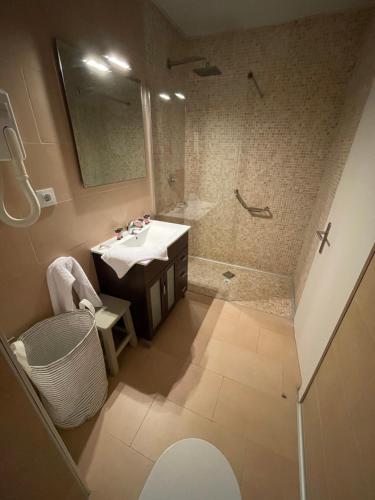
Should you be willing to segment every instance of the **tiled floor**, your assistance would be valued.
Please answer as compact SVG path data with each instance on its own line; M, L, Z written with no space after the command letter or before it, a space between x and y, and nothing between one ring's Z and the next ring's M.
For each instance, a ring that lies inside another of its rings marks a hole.
M296 388L299 382L299 373L292 327L289 320L218 299L190 293L178 303L165 323L159 330L151 348L141 346L127 349L120 359L120 374L110 381L110 395L100 414L77 429L62 432L62 436L93 493L93 500L132 500L137 498L154 462L167 447L176 441L188 437L199 437L212 443L222 451L231 463L240 484L243 500L293 500L299 498L298 481L296 419Z
M293 289L291 279L287 276L264 272L253 269L223 263L191 256L189 260L189 290L206 295L230 301L235 301L247 306L270 313L289 318L293 317ZM229 280L225 280L223 273L229 271L236 275Z

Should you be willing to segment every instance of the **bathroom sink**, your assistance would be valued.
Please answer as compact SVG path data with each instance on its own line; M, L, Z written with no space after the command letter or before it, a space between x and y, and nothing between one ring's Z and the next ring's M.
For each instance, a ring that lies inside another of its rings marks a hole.
M152 221L138 234L128 239L124 238L122 245L128 247L143 247L153 245L164 245L168 246L182 234L180 232L176 239L174 237L179 229L177 224L173 224L163 225L167 223L153 224L153 222L160 222L158 221ZM177 228L173 227L177 225Z
M156 220L152 220L149 224L142 228L139 233L134 235L126 234L121 240L117 240L115 237L91 248L91 252L99 254L103 254L106 248L111 248L115 246L133 247L145 248L143 247L158 245L169 247L172 244L191 228L190 226L160 221ZM146 265L151 261L149 261L142 263Z

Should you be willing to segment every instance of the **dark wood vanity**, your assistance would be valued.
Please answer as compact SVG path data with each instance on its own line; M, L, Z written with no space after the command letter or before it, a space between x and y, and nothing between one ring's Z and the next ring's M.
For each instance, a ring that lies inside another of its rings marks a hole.
M125 299L131 302L131 311L137 336L151 341L157 329L167 317L178 300L184 296L187 289L188 269L188 233L186 232L168 247L168 261L153 260L149 265L135 264L123 278L119 279L113 269L102 260L99 254L93 253L95 265L101 292L106 294Z

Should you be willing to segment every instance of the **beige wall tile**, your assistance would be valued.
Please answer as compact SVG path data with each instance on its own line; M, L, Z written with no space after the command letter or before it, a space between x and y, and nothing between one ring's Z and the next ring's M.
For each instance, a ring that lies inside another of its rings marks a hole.
M26 163L27 169L34 189L40 189L53 186L56 196L58 202L66 201L72 198L72 193L66 167L66 158L62 153L62 147L58 144L51 143L49 144L26 144L25 147L27 156Z
M22 140L25 142L39 142L39 137L33 112L27 91L21 68L11 59L0 58L0 88L8 93L10 97L12 106L16 119L18 128L20 132Z
M20 276L38 267L36 258L27 229L15 228L3 225L0 225L0 257L1 261L0 272L0 277L1 281L10 276Z
M213 420L235 432L245 435L248 439L265 447L273 452L295 461L297 456L297 440L295 418L296 420L296 407L294 402L290 402L280 397L271 396L260 391L228 379L224 378Z
M23 72L33 111L35 117L40 138L43 143L62 143L71 141L71 132L70 132L62 96L60 89L57 75L54 69L42 72L38 69L27 65L23 67Z
M111 236L112 228L150 211L149 185L146 179L85 190L82 185L58 73L54 42L54 38L57 34L69 42L103 52L117 49L126 55L139 78L147 79L148 69L144 63L145 58L143 9L148 6L140 3L124 2L120 5L109 5L104 11L101 5L84 0L69 6L40 1L37 9L30 4L8 4L2 11L0 35L2 54L0 61L0 86L10 93L18 124L27 149L26 165L34 188L54 186L59 204L55 207L44 210L38 223L26 231L30 238L13 235L5 232L2 225L0 232L10 238L0 242L0 253L9 260L9 265L1 267L2 295L7 293L6 287L12 283L14 304L9 304L8 298L0 307L1 324L6 327L8 336L18 333L39 319L44 312L49 314L49 299L46 290L44 272L31 272L35 258L45 266L58 256L74 254L89 272L91 281L97 282L87 248ZM5 178L6 205L13 216L26 215L28 208L6 165ZM25 287L17 275L30 271L27 280L27 290L33 289L30 305L25 304ZM24 306L24 312L14 316L18 296ZM159 71L166 74L165 59ZM100 34L97 29L98 19L103 30ZM156 79L151 73L150 84ZM28 281L34 276L34 286Z
M81 244L82 240L81 234L84 228L80 228L73 205L71 201L67 201L46 209L44 209L38 222L29 228L29 233L39 262L49 263L56 258L65 255L70 255L71 250Z
M21 334L34 323L52 315L52 311L45 276L45 268L41 266L38 269L32 270L1 280L0 293L1 314L0 317L0 328L8 338Z

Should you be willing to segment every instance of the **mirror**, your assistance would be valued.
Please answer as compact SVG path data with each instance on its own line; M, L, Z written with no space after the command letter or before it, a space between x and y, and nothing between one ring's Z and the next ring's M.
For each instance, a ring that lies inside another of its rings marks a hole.
M108 63L104 57L91 58L77 49L61 41L56 42L62 78L84 186L89 187L129 180L146 176L145 147L141 93L141 86L138 80L130 78L124 70Z

